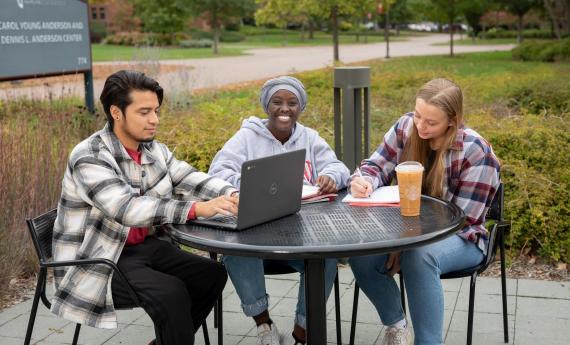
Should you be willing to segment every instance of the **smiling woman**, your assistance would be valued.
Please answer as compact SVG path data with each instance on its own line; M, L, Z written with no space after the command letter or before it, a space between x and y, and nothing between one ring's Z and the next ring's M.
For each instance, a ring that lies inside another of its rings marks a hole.
M216 155L210 167L209 174L225 179L239 189L241 178L241 166L244 161L300 149L306 149L304 183L318 186L319 194L333 193L345 186L349 171L343 163L338 161L334 152L315 130L306 127L297 122L307 103L307 96L304 86L298 79L287 75L269 80L263 85L260 96L260 102L269 119L261 119L253 116L243 121L242 127L224 146ZM264 263L263 259L232 256L224 256L223 261L234 284L245 314L252 317L257 325L258 337L258 344L279 345L279 338L277 327L270 318L268 310L268 297L264 283ZM301 277L294 328L292 333L286 334L287 342L304 344L306 323L305 316L304 279ZM327 297L331 290L336 273L336 259L327 259L325 263L325 285ZM304 275L304 262L297 260L282 262Z

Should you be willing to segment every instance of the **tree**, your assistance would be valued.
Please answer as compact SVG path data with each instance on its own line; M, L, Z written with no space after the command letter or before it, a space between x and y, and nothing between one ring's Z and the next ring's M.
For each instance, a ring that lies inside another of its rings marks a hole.
M399 35L399 27L400 25L409 23L412 20L413 16L409 5L408 0L395 0L394 4L390 8L390 21L396 25L396 35Z
M340 17L346 16L347 17L357 15L361 12L363 8L372 8L376 0L303 0L305 1L312 2L315 10L316 14L321 16L321 18L326 19L330 21L333 41L333 58L335 62L340 60L339 51L339 47L338 26Z
M314 3L308 1L288 0L256 0L259 7L255 14L256 23L260 25L272 24L285 29L289 24L294 24L302 26L303 28L308 27L311 31L310 35L312 38L312 30L313 22L316 16L317 10Z
M183 0L186 4L186 6L194 16L199 16L207 14L209 23L212 29L214 41L213 48L213 53L218 55L219 51L218 47L220 38L221 27L224 21L233 18L245 16L248 13L252 12L255 8L255 4L254 0Z
M474 0L470 1L468 0L462 2L459 7L461 12L465 18L472 30L472 39L475 40L481 30L481 26L480 24L481 18L491 7L491 0Z
M518 23L517 25L518 29L518 33L517 42L520 43L523 41L523 18L526 13L533 8L538 6L541 2L538 0L500 0L504 5L506 10L511 13L518 17Z
M447 22L448 24L450 36L450 56L454 56L453 46L454 48L453 36L455 23L458 15L458 6L462 0L431 0L433 7L434 11L432 15L442 19L436 21Z
M144 31L161 33L173 35L174 33L182 30L189 15L188 9L183 0L133 0L135 7L135 12L142 22Z
M383 12L384 16L384 36L386 44L386 53L385 58L390 58L389 51L389 43L390 43L389 39L390 21L390 17L391 9L394 4L397 0L382 0L381 3L381 7L379 7L379 12Z
M545 7L552 22L552 26L556 36L560 40L562 37L562 32L566 33L566 34L570 33L570 0L544 0L543 2Z

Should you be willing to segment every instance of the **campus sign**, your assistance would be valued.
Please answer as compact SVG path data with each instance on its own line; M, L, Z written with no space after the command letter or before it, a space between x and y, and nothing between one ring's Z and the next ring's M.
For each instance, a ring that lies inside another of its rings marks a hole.
M0 0L0 81L84 72L91 70L91 55L87 1L77 0Z

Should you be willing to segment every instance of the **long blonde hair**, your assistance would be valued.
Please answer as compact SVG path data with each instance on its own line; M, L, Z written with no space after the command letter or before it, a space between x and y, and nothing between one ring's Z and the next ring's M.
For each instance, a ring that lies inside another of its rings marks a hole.
M458 85L448 79L438 78L430 81L423 85L416 94L416 99L421 99L427 103L437 107L446 113L451 124L448 128L445 134L446 138L443 145L437 149L434 160L429 171L424 171L424 175L422 185L422 192L435 197L443 198L444 160L444 155L454 142L457 131L463 120L463 99L462 92ZM426 167L431 148L428 140L419 137L416 127L414 123L409 138L405 145L402 156L401 162L411 160L419 162Z

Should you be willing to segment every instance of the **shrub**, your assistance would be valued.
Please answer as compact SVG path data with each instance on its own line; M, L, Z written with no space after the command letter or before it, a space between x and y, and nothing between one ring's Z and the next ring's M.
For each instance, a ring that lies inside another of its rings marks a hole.
M562 40L543 42L538 42L532 41L528 42L524 42L520 45L512 50L512 55L515 60L530 61L555 62L570 62L570 37Z
M179 42L179 46L183 48L211 48L213 45L213 41L209 39L200 39L198 40L183 40Z
M9 282L14 278L32 274L37 268L37 260L33 251L24 220L27 217L32 217L55 207L60 196L60 185L70 149L98 127L96 118L82 107L77 107L78 100L52 102L10 101L3 104L0 113L0 156L2 160L0 167L0 204L4 210L0 214L0 298L9 293Z
M239 42L244 40L246 36L238 32L228 31L221 31L220 38L220 42ZM213 32L209 31L192 31L191 35L193 39L208 39L213 40Z
M298 33L298 32L294 30L290 30L274 28L263 27L249 26L243 26L240 31L243 35L248 36L272 35L285 35L291 33Z
M479 35L484 35L484 37L488 39L503 38L513 38L513 39L518 37L518 30L506 30L499 28L492 28L484 33L480 32ZM523 30L523 38L532 38L539 39L537 38L547 39L555 37L550 30L531 29Z
M421 84L435 77L443 76L455 80L463 87L466 97L465 116L469 125L490 141L501 162L502 179L505 183L506 199L506 218L512 221L512 229L507 242L513 256L524 248L531 248L533 253L554 261L570 262L570 156L570 126L568 104L570 85L566 77L570 66L562 64L524 63L512 61L509 52L491 54L463 55L458 59L435 57L401 59L388 62L371 62L371 149L381 142L384 133L401 114L411 109L415 93ZM258 93L261 83L257 82L236 91L213 92L193 99L191 110L176 110L163 117L161 139L176 150L177 157L187 160L200 169L207 170L213 156L238 129L244 119L252 115L265 117L258 103ZM306 86L309 101L307 109L300 119L302 123L316 129L329 144L334 143L332 99L332 68L318 71L304 72L298 76Z
M570 79L561 80L556 84L550 83L542 80L536 82L531 85L525 84L516 86L508 95L509 96L508 105L518 109L519 113L544 115L565 116L570 113Z
M240 31L241 27L241 24L239 20L233 20L233 21L226 23L225 22L224 29L226 30L235 32Z
M188 40L192 37L184 33L165 34L157 33L127 32L120 32L113 35L110 35L105 38L102 43L109 44L131 46L166 46L179 45L179 41Z
M92 21L89 26L91 42L94 43L98 43L102 41L107 35L108 34L107 29L103 23L95 21Z
M352 30L354 28L352 23L351 23L347 21L341 21L339 25L339 30L344 32Z

